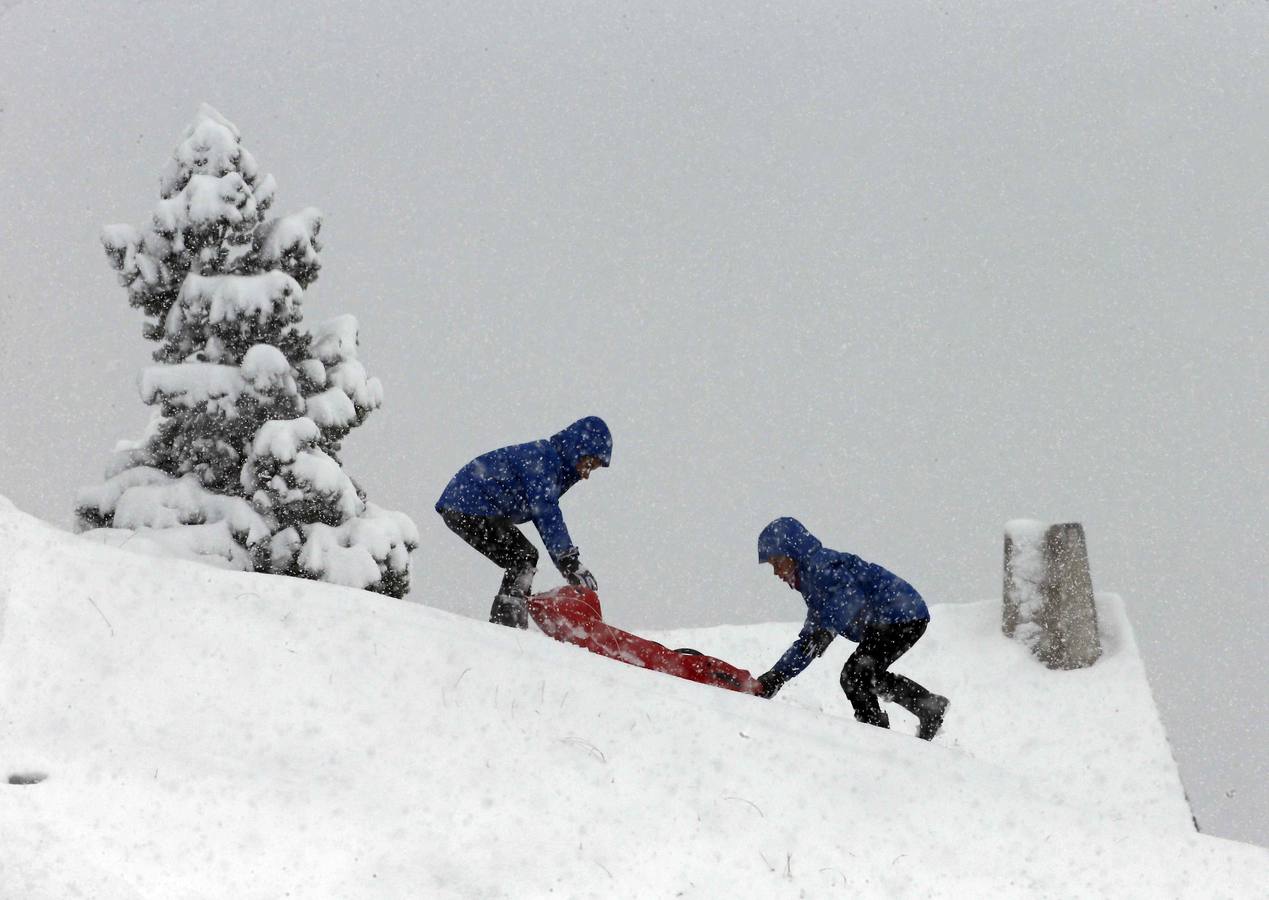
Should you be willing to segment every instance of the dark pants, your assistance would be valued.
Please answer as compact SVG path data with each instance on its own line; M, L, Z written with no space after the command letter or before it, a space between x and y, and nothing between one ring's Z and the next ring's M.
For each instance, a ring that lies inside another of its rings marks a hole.
M490 617L491 622L523 628L527 627L526 601L529 593L539 557L538 551L523 533L507 518L476 516L450 510L442 510L440 514L447 527L475 549L504 570L503 580L492 607Z
M845 663L841 675L841 687L852 704L857 721L881 727L889 727L888 715L879 707L878 698L894 702L916 715L920 702L931 696L925 688L904 676L888 671L889 667L918 641L929 624L928 618L896 624L871 626L866 629L858 646Z

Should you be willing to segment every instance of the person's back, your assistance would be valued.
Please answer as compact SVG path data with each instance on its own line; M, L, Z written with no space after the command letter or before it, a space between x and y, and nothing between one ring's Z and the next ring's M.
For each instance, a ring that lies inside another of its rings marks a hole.
M468 463L452 478L436 504L437 511L452 509L472 515L491 516L506 516L519 525L529 521L532 515L531 497L561 496L575 481L564 483L564 461L548 440L539 440L500 448L484 453Z
M920 594L911 584L883 567L848 552L834 550L822 546L808 554L800 568L805 586L801 591L809 607L818 611L830 628L856 642L867 626L874 623L895 624L929 617L929 611Z

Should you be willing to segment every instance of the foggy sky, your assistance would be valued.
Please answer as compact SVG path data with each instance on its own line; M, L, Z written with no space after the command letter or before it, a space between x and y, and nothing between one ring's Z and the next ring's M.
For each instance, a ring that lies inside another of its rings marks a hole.
M1265 721L1266 332L1269 277L1269 8L1264 4L568 4L115 3L13 3L0 20L0 367L7 424L0 434L0 491L25 511L69 527L74 489L98 481L116 439L137 439L148 416L135 386L150 351L97 242L102 225L148 218L163 163L203 100L237 124L262 168L278 178L277 212L315 204L326 213L322 277L305 297L307 321L350 312L362 322L362 361L386 386L385 406L346 440L346 466L378 504L407 511L423 529L411 599L482 619L499 574L446 531L430 508L451 474L477 452L546 435L585 413L603 415L614 431L614 464L568 494L563 508L614 623L634 628L801 619L801 602L756 565L755 535L775 515L797 515L828 544L889 566L938 604L999 596L1003 522L1018 516L1085 523L1096 589L1124 594L1194 809L1205 831L1269 845L1269 733ZM762 671L785 649L774 645L768 658L733 662Z

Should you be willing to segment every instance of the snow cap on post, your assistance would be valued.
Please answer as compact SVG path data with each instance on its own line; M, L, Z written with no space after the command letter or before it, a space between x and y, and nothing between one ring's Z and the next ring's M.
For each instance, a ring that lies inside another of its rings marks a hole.
M1004 633L1021 641L1050 669L1074 669L1093 665L1102 654L1095 597L1090 572L1086 539L1082 525L1075 523L1050 524L1033 520L1018 519L1009 521L1005 526L1003 607L1002 626Z

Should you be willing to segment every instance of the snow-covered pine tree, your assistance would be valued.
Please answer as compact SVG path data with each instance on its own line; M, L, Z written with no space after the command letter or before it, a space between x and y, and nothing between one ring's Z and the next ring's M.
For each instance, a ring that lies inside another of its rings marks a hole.
M233 568L313 578L402 597L409 589L411 552L418 544L417 529L408 516L376 507L344 471L339 457L342 439L382 403L382 386L357 360L358 326L355 317L343 315L309 330L301 325L303 292L318 277L320 213L311 207L292 215L268 218L276 186L272 176L261 174L235 126L204 104L160 176L161 197L150 223L139 229L117 224L103 230L102 241L131 303L145 314L144 335L159 344L141 378L142 400L156 409L141 440L119 443L102 484L79 492L75 503L78 529L101 540L113 540L124 529L169 552Z

